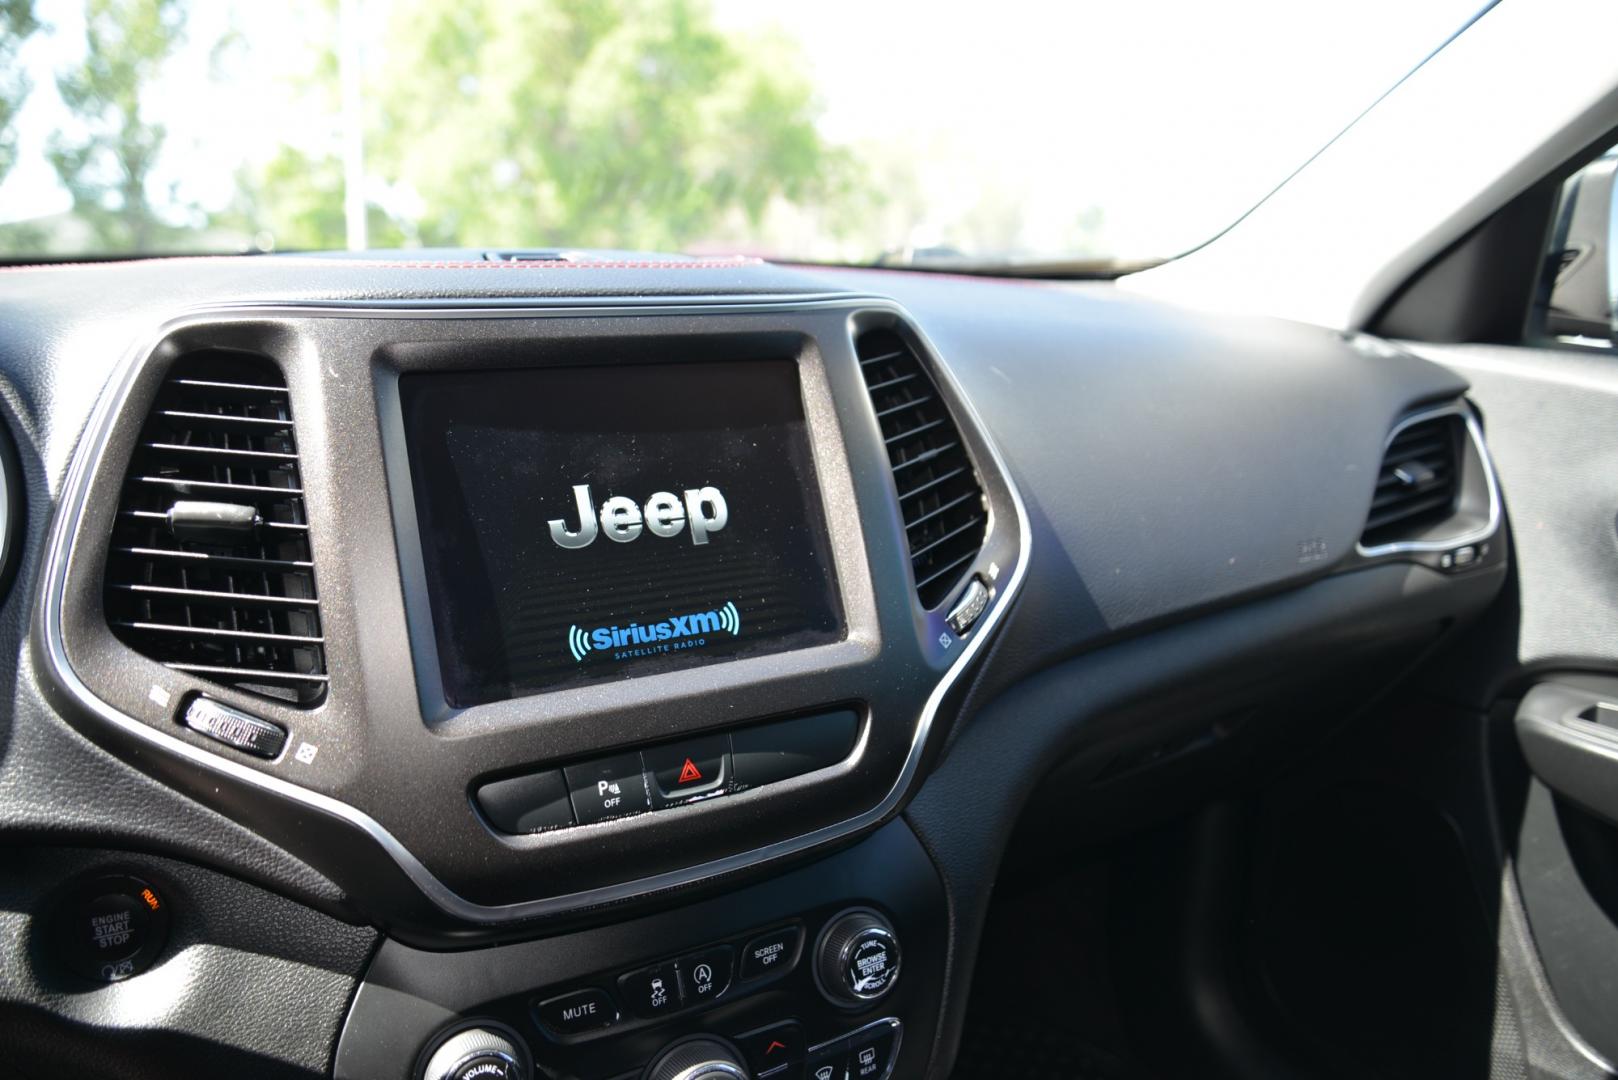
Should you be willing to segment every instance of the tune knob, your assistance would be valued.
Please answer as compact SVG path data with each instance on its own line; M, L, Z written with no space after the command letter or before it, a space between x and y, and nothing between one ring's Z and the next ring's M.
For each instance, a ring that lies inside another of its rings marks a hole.
M487 1028L475 1027L461 1030L445 1040L429 1058L423 1073L425 1080L529 1080L524 1057L517 1047L514 1036Z
M888 993L897 980L900 968L900 951L893 928L874 912L860 910L846 913L834 919L822 933L816 956L816 972L821 989L833 1003L846 1007L855 1007L876 1001Z
M711 1037L696 1037L667 1047L648 1069L644 1080L748 1080L749 1072L741 1062L739 1053L727 1043Z

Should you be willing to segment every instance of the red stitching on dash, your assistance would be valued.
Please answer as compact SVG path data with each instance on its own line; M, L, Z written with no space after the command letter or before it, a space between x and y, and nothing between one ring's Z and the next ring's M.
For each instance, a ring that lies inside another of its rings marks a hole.
M792 270L841 275L849 272L879 275L905 275L915 280L927 279L1040 288L1061 288L1073 283L1066 280L994 275L989 273L979 274L956 273L933 270L922 270L901 266L840 266L829 264L803 263L785 261L774 264Z
M438 262L416 261L381 262L362 260L318 260L336 262L351 266L376 266L401 269L501 269L506 270L619 269L723 269L764 264L762 260L752 258L677 262L641 261L583 262L542 261L538 262L506 262L452 261Z
M213 255L209 256L181 256L92 262L27 264L0 267L0 273L15 272L83 270L102 267L121 267L137 265L224 261L279 266L446 270L586 270L590 269L701 270L726 269L765 265L765 261L754 257L735 257L703 260L671 261L632 260L580 262L550 261L521 262L339 259L335 258L266 258L262 256Z

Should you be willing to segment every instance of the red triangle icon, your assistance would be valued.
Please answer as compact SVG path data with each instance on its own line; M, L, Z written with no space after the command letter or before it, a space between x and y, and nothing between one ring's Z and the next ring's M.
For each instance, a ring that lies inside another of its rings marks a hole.
M701 772L689 756L685 761L678 778L678 783L683 784L689 783L703 779Z

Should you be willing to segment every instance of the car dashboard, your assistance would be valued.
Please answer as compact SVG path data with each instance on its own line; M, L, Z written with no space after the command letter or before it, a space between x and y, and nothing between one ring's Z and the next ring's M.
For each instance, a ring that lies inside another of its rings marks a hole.
M1276 320L1213 315L1089 285L615 253L524 263L440 251L423 255L271 256L10 268L0 273L0 369L7 451L0 811L13 869L0 883L0 1013L25 1061L162 1076L179 1060L257 1077L916 1077L949 1074L994 879L1009 852L1128 832L1356 707L1491 603L1508 574L1502 503L1480 420L1458 375L1380 339Z

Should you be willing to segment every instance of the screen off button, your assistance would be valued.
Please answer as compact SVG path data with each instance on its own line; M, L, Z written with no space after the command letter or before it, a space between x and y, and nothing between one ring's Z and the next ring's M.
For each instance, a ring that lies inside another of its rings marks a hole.
M780 929L756 936L747 942L742 951L739 978L744 981L762 978L790 970L796 962L802 935L801 928L793 926Z

